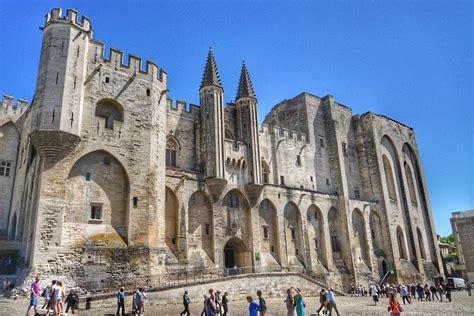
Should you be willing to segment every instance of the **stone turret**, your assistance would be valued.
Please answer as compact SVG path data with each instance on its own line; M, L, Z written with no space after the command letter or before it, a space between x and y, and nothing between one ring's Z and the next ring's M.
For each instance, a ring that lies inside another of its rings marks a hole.
M247 155L246 159L248 163L248 169L247 174L249 180L246 189L248 195L251 201L257 199L262 189L261 184L261 170L259 146L258 120L257 109L257 101L250 78L245 62L243 62L240 77L236 98L237 124L237 130L238 138L248 146Z
M210 47L203 76L199 92L200 96L201 116L201 166L203 167L209 190L216 196L220 195L219 189L225 181L224 152L224 109L223 102L224 98L223 91L213 53Z
M80 142L82 109L84 96L84 82L86 78L86 61L87 51L92 35L91 26L88 18L84 17L78 23L77 16L77 11L68 8L66 16L62 16L61 9L56 8L46 15L44 27L40 61L34 100L33 99L32 141L41 155L57 159L71 151Z

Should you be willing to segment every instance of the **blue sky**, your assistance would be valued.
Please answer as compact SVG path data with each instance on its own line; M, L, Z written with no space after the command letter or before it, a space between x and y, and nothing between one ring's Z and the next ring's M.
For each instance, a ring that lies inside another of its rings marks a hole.
M112 47L155 61L168 72L170 97L198 103L198 89L208 48L212 45L225 91L226 101L234 100L242 60L246 61L259 102L260 121L271 107L280 101L305 91L321 96L331 94L339 102L352 108L355 114L370 111L385 115L411 126L415 130L437 230L442 236L451 233L449 220L451 211L474 209L474 162L473 136L474 132L473 75L473 7L471 1L287 1L168 1L0 1L0 93L30 100L33 94L38 66L42 26L45 14L53 7L74 8L91 19L95 38Z

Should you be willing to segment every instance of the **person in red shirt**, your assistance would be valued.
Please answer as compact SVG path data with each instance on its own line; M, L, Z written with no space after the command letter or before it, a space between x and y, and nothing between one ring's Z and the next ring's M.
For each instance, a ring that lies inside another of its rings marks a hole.
M391 315L399 316L402 311L402 309L397 299L396 298L396 294L393 292L389 292L389 305L388 310L390 311Z

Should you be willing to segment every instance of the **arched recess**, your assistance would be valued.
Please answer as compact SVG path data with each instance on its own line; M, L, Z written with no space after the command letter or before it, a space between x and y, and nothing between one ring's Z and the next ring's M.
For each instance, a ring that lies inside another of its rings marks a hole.
M328 213L328 225L331 242L331 249L333 253L333 259L342 259L341 252L342 252L341 243L342 232L341 227L342 223L341 220L340 215L337 209L332 206Z
M387 156L383 155L382 157L384 170L385 178L388 192L389 198L393 200L397 200L397 197L395 183L394 179L392 166Z
M308 238L311 257L316 259L318 263L321 263L325 266L327 266L326 249L324 230L324 221L322 213L320 209L316 205L312 205L307 209Z
M9 220L9 214L11 206L14 184L15 174L18 160L21 167L21 159L18 159L20 142L20 133L17 127L13 122L10 121L0 126L0 235L6 234Z
M177 197L173 191L168 187L166 187L165 196L165 242L168 247L176 256L178 247L179 226L178 228L179 210L179 202Z
M366 233L365 221L362 212L357 208L353 210L352 214L353 238L353 243L356 247L356 251L360 251L360 257L370 268L369 252L369 248Z
M124 112L123 108L120 103L115 100L111 99L102 99L96 103L95 116L100 117L105 119L105 128L110 129L114 129L114 122L119 121L124 122Z
M264 265L269 266L280 265L280 249L279 244L278 221L277 212L275 207L271 201L265 198L259 205L259 223L261 247L262 259L265 260Z
M413 205L417 205L417 200L413 177L411 168L407 162L404 163L405 175L406 177L409 190L409 194L410 200Z
M251 254L242 240L237 237L230 237L224 245L223 250L224 248L224 267L228 269L237 268L244 272L250 272L248 264L249 258L249 252L251 258Z
M384 245L383 242L383 237L381 220L378 214L373 210L370 212L370 216L369 223L371 236L374 252L376 256L386 255L383 252Z
M190 250L203 251L210 259L213 263L215 259L214 230L215 232L214 225L212 203L204 191L196 191L190 197L188 205L188 246Z
M399 250L399 258L402 259L408 259L407 249L406 248L406 243L405 239L404 234L401 227L399 226L398 225L396 232L397 241L397 245Z
M302 227L300 210L295 203L290 201L286 205L284 209L285 232L287 252L288 256L289 265L295 265L299 266L304 265L304 249Z
M420 249L421 257L421 258L425 260L427 259L426 254L425 247L424 245L422 233L419 227L417 227L417 237Z
M234 237L242 241L246 245L245 250L239 251L244 253L239 255L242 260L240 266L244 266L247 273L253 270L253 258L252 254L253 248L253 239L251 227L251 221L250 206L248 201L244 195L237 189L233 189L226 194L223 200L222 205L226 210L224 214L225 232L226 236ZM227 264L224 259L224 266L228 265Z
M95 225L95 228L90 227L91 234L97 233L110 234L110 226L126 243L128 236L129 212L129 178L125 168L113 155L106 151L102 150L98 150L89 153L81 157L74 165L70 171L66 185L66 205L64 215L64 222L72 225L77 224L82 224ZM102 233L100 227L106 227Z

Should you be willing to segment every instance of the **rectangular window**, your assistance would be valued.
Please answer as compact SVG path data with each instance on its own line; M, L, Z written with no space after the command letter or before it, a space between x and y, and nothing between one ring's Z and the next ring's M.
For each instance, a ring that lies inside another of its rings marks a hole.
M285 185L285 181L284 176L280 176L280 183L281 185Z
M329 186L330 184L330 180L328 179L326 179L326 185Z
M11 162L3 161L1 161L0 164L0 176L4 176L8 177L10 176L11 166Z
M110 81L110 79L107 75L105 78L105 83L109 83Z
M318 249L318 242L317 238L314 238L315 249Z
M340 251L340 248L338 236L334 235L332 236L331 237L332 250L334 251L338 251L336 252Z
M347 156L347 143L343 142L342 143L342 147L343 155L346 156Z
M176 150L166 149L166 166L169 167L177 167L177 152Z
M325 147L324 138L320 137L319 139L320 143L320 147L324 148Z
M210 235L210 224L206 224L205 227L205 233L206 235Z
M301 166L301 156L299 155L297 155L297 165L300 166Z
M136 207L138 206L138 197L133 197L133 206Z
M228 207L233 208L238 208L239 206L239 199L237 195L238 194L232 193L228 196L227 203Z
M91 205L91 214L90 219L93 220L101 220L102 218L102 206L100 205Z
M290 228L291 230L291 236L292 240L296 240L296 229L294 228Z
M275 246L271 245L271 252L274 253L274 247Z
M295 249L295 255L298 256L299 254L299 250L297 249Z
M111 116L107 116L106 118L105 116L105 128L108 129L114 129L114 120Z
M146 95L149 96L150 96L150 93L151 95L150 89L147 89L146 91Z
M355 187L357 188L354 188L354 195L356 199L360 199L360 192L359 188Z
M268 227L263 227L263 237L266 239L270 238L268 236Z
M318 218L318 214L315 210L314 215L315 220L319 219Z
M87 172L89 173L86 173L86 178L85 176L86 181L91 181L91 173Z
M313 182L314 180L313 176L310 176L310 181Z

